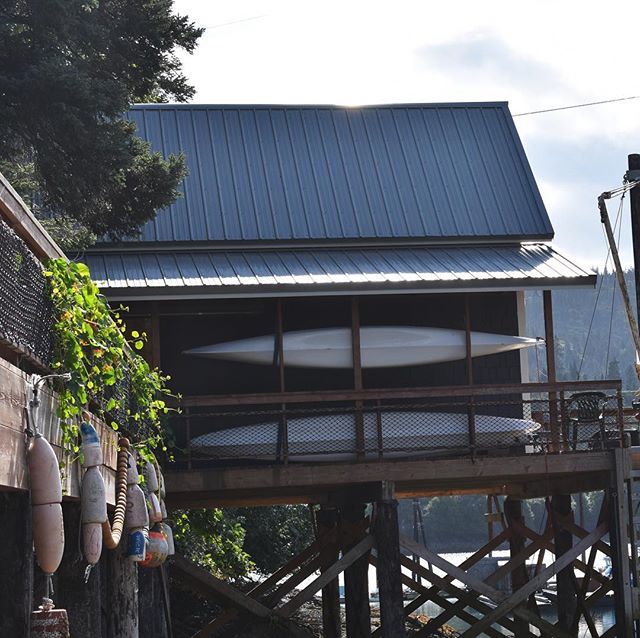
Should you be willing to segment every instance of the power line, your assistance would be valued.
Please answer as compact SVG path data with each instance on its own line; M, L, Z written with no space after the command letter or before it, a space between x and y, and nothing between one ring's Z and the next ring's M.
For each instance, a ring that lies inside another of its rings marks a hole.
M553 108L513 114L513 117L518 117L536 114L539 114L552 112L600 105L631 100L640 99L640 96L628 96L630 97L625 97L607 100L591 102Z
M267 14L262 14L254 16L235 20L223 23L213 25L204 27L206 31L212 30L228 26L250 21L255 20L262 18L267 17Z

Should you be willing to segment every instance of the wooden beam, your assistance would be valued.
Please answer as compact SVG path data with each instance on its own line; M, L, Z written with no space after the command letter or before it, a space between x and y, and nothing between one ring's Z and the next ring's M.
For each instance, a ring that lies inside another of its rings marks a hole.
M362 553L357 561L353 561L345 571L344 577L345 595L346 633L348 638L369 638L371 631L368 579L368 549L366 553ZM353 503L343 505L340 509L342 520L348 525L360 525L366 520L364 503ZM348 548L352 545L348 541L344 546ZM373 540L369 548L373 546Z
M565 553L552 564L543 570L536 578L532 579L523 587L501 603L491 612L462 634L461 638L475 638L487 627L491 626L495 621L512 611L517 614L516 607L525 600L552 577L574 561L573 560L587 549L607 532L608 527L604 522L595 529L589 536L582 540L569 551Z
M398 502L394 499L386 499L377 502L372 527L375 538L379 563L377 571L377 577L379 593L382 634L383 638L401 638L406 635L404 623L403 598L398 519Z
M511 394L543 393L564 391L573 392L594 390L615 391L621 388L621 380L601 380L597 381L557 381L553 383L528 383L461 386L449 386L402 388L383 388L340 391L336 390L324 391L301 391L278 393L250 393L242 394L185 396L180 401L181 406L200 407L267 405L285 403L329 403L360 400L367 401L374 401L378 399L387 399L391 400L428 398L498 396Z
M312 599L314 595L365 554L373 547L374 541L372 535L368 535L354 546L329 568L308 585L299 593L284 604L275 610L278 616L285 618L290 617L302 605Z
M518 532L518 527L523 525L522 506L522 502L518 499L507 497L504 502L504 512L507 523L511 529L511 533L509 542L510 558L513 563L510 575L511 579L511 587L512 591L516 591L527 583L526 558L521 559L520 555L525 548L525 538ZM529 628L529 623L521 618L515 618L514 638L523 638L530 633Z
M322 588L322 604L323 638L341 638L341 625L339 583L338 578L334 578ZM336 508L321 507L316 512L316 522L318 533L323 534L330 532L335 532L338 521L338 512ZM339 550L331 553L324 552L320 568L321 573L325 572L339 559Z

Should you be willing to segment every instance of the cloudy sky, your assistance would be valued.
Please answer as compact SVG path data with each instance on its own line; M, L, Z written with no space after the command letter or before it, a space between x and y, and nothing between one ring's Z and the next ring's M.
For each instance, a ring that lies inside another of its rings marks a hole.
M574 104L640 95L640 82L637 78L637 24L631 17L638 4L613 0L606 2L564 0L508 1L487 0L364 2L352 0L314 2L280 0L174 0L177 13L189 15L199 26L208 27L194 55L184 57L184 70L196 89L195 103L322 103L351 105L395 102L508 101L513 114ZM603 267L606 251L596 207L597 194L621 184L629 152L640 152L640 99L593 107L519 117L515 120L556 231L556 246L586 265ZM630 263L628 222L622 230L623 260ZM617 202L610 203L610 213L616 214Z

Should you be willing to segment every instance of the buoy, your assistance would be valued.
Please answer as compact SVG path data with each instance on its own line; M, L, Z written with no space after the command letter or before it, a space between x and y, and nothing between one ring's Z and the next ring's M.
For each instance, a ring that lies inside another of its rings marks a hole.
M164 478L162 471L158 468L158 478L159 482L160 498L165 500L166 496L166 492Z
M162 531L166 538L168 548L167 553L169 557L175 555L175 547L172 529L166 521L160 524L162 527Z
M144 529L137 529L129 534L128 538L127 553L127 557L134 562L141 562L145 560L146 556L146 547L148 539L148 531Z
M157 493L159 490L159 485L158 478L155 467L153 463L147 460L144 467L145 489L150 493Z
M168 518L168 516L166 506L164 499L160 499L160 504L161 518L163 521Z
M35 434L28 449L28 461L30 477L34 545L37 561L43 571L48 574L54 573L60 565L64 549L64 535L63 518L61 505L62 497L62 489L60 473L58 467L58 460L49 442L40 433Z
M128 531L127 556L132 562L141 562L145 560L148 537L149 517L145 494L138 484L139 475L135 458L133 454L129 453L129 461L127 477L127 504L124 525L124 529Z
M48 598L44 598L42 603L37 611L33 611L31 615L31 630L30 635L34 638L38 637L47 638L69 638L70 634L69 625L66 609L54 609L54 605L52 600Z
M167 539L162 530L157 526L149 531L149 538L146 550L146 556L144 561L140 562L140 567L153 568L159 567L165 562L168 554L168 548Z
M160 523L163 519L162 512L158 498L155 492L150 492L147 498L147 502L149 513L149 519L151 523Z
M98 466L102 465L103 459L99 437L94 427L90 423L84 422L81 425L83 465L86 469L82 479L81 488L81 505L83 536L83 547L85 559L90 565L94 565L99 561L102 549L102 524L107 520L106 491L104 481Z

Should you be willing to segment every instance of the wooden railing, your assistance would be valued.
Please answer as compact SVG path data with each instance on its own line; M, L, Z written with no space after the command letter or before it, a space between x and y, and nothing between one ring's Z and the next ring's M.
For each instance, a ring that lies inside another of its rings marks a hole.
M637 433L637 424L633 418L624 416L620 381L593 381L410 388L399 388L184 397L181 402L182 413L172 420L180 453L176 458L190 465L213 462L258 462L275 463L333 461L367 461L401 457L504 453L557 453L582 452L626 445Z

